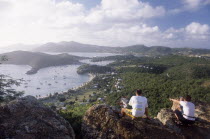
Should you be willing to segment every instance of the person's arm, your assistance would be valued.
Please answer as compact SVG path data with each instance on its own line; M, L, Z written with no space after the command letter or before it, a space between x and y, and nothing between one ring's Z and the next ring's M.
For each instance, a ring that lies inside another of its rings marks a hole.
M175 99L171 99L171 97L169 100L176 103L180 103L180 101Z
M147 118L149 118L148 107L146 107L145 110L145 114Z
M128 105L132 106L133 102L132 101L132 96L128 104Z
M148 119L149 119L148 104L147 100L146 98L145 110L145 114Z

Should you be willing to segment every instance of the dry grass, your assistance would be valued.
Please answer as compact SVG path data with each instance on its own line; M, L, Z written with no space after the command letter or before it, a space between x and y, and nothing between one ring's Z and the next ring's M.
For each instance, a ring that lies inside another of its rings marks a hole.
M203 82L201 86L206 88L210 87L210 81L205 81L204 84Z

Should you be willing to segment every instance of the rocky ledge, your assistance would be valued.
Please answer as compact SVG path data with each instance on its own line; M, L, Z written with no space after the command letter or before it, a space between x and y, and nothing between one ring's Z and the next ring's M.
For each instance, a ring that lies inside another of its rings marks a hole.
M94 105L87 111L84 117L82 125L82 134L83 138L88 139L131 139L152 138L150 139L161 138L181 139L186 138L201 138L205 139L210 138L210 125L208 121L201 119L191 126L177 126L174 122L175 117L172 110L168 109L163 109L160 111L155 119L147 119L143 118L132 120L128 117L122 117L124 118L119 117L119 111L107 105Z
M14 138L33 139L38 138L42 139L47 138L70 139L74 139L75 135L73 130L70 124L57 114L49 108L45 106L41 103L35 98L31 96L28 96L23 98L15 100L6 105L0 107L0 138Z
M128 117L120 118L118 112L113 109L114 108L107 106L109 105L96 105L92 107L86 112L86 113L83 120L82 129L82 133L84 138L87 139L131 139L152 138L169 138L173 139L177 138L181 138L182 136L178 134L174 131L168 128L164 127L161 123L154 120L149 120L144 118L136 120L132 120Z

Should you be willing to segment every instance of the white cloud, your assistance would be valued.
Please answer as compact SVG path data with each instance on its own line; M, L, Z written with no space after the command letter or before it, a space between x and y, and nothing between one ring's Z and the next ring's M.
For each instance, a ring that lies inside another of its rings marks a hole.
M172 9L167 12L170 14L177 14L179 13L188 11L189 12L194 12L200 9L205 6L210 4L210 0L180 0L182 4L183 5L179 8Z
M200 8L202 6L204 6L210 4L210 0L183 0L183 4L184 4L186 9L190 10L194 10Z
M129 21L138 20L156 17L162 16L165 14L165 10L162 6L154 7L150 6L148 3L144 3L140 1L136 0L102 0L101 5L100 5L93 9L92 10L88 16L86 18L87 23L99 23L104 21L104 20L108 21L109 20L113 22L113 21L117 22L116 21L122 22L123 21Z
M210 27L206 24L201 25L201 24L196 22L192 22L192 23L187 26L186 26L185 30L187 34L186 37L187 35L188 40L195 40L193 39L197 40L201 40L200 41L204 40L208 40L209 42L210 34Z
M31 44L36 43L40 43L64 41L77 41L85 43L89 43L102 45L123 46L135 44L156 45L179 46L184 46L189 45L196 46L203 42L209 41L209 26L204 24L204 25L194 22L185 27L178 29L171 28L162 32L158 26L148 26L145 21L164 16L166 12L163 6L152 7L149 3L142 2L137 0L102 0L101 4L89 10L86 9L84 5L77 3L73 3L68 0L17 0L19 1L11 0L0 0L0 45L4 45L16 43L27 43Z
M169 43L170 44L177 44L173 46L180 46L197 47L209 47L210 35L210 27L206 24L202 24L195 22L193 22L183 28L177 29L171 28L162 33L164 34L164 37Z
M63 36L65 32L65 28L68 28L68 31L75 30L75 25L80 24L84 17L85 9L83 5L76 3L72 3L66 0L62 0L58 2L51 0L17 0L19 1L11 0L7 0L7 4L10 7L4 9L4 13L0 15L1 20L0 23L0 45L23 42L24 43L38 43L50 41L61 41ZM5 1L0 0L0 4Z
M61 41L65 39L68 41L74 39L81 40L81 36L75 36L76 34L80 35L85 34L99 30L99 31L110 28L114 25L118 23L131 22L139 22L146 18L146 19L165 15L165 9L161 6L157 7L153 7L146 3L140 2L137 0L102 0L101 4L90 10L85 9L84 5L77 3L73 3L68 0L22 0L14 1L16 0L0 0L0 16L1 20L0 25L0 36L5 36L0 38L0 44L20 43L40 43L50 41ZM86 37L89 35L85 35L82 37Z
M187 26L186 29L187 33L188 33L196 35L204 35L209 33L209 29L210 30L208 25L207 24L201 25L202 24L195 22L193 22Z
M186 8L195 9L193 8L197 8L202 4L200 3L204 1L201 0L183 0L184 5L185 3Z

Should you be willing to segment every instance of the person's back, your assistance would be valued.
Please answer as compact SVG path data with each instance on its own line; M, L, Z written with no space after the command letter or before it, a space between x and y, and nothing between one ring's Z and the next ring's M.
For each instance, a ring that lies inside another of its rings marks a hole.
M180 101L180 104L183 108L183 117L188 120L193 120L194 121L195 120L194 116L195 112L195 106L192 102L184 101Z
M136 96L132 96L128 104L133 107L131 108L133 109L130 109L122 108L121 113L123 117L126 114L132 117L132 119L137 118L135 117L140 117L144 116L144 113L148 119L149 118L148 113L148 107L147 98L142 96L142 90L137 90L136 92Z
M184 97L184 101L180 101L175 99L169 99L175 103L179 103L183 110L184 111L181 111L177 109L173 112L175 112L175 115L177 119L178 120L183 124L189 125L190 124L194 124L195 120L195 106L191 101L191 97L189 95L186 95L185 99Z
M129 105L133 106L132 107L132 115L136 117L140 117L144 115L145 111L145 108L149 107L148 106L146 97L140 96L132 96L129 102Z

